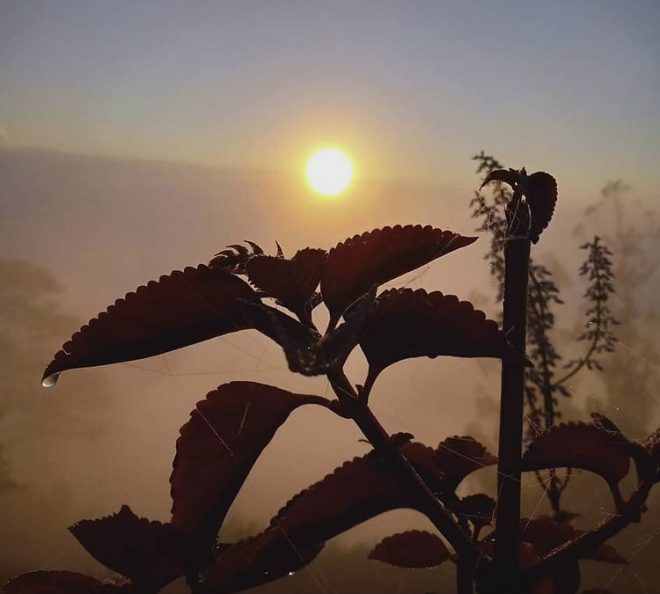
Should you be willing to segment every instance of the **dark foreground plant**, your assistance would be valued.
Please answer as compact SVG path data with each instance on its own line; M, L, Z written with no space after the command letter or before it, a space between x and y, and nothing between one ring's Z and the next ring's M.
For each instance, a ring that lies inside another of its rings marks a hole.
M45 371L43 385L54 385L61 371L149 357L238 330L254 328L280 345L292 372L327 376L337 398L293 393L256 382L230 382L207 394L180 431L171 477L172 517L169 523L151 522L135 515L126 505L113 516L76 523L70 531L95 558L124 577L103 583L84 575L61 571L31 572L10 580L2 589L8 594L39 591L43 594L130 592L152 594L182 575L193 593L233 592L262 584L300 569L316 557L327 540L376 515L395 508L411 508L425 514L449 545L436 534L414 530L389 537L375 547L369 557L402 567L429 567L448 561L455 562L458 594L481 593L576 592L579 585L578 559L589 558L616 563L626 561L604 542L631 522L639 522L648 493L658 477L660 439L657 432L643 444L627 440L609 419L596 415L590 423L561 424L543 432L521 453L526 360L526 303L530 247L550 221L556 199L555 179L545 173L493 170L484 182L505 182L513 188L505 205L504 298L503 330L467 302L443 293L396 289L379 292L377 287L477 239L424 226L388 227L350 238L329 251L305 248L290 258L266 255L256 244L230 246L205 265L164 276L121 299L76 333L55 356ZM416 443L410 434L389 435L369 407L369 398L381 370L409 357L465 356L502 359L502 395L499 460L470 436L445 438L436 448ZM374 451L354 459L291 499L260 534L235 543L217 542L217 536L228 511L254 463L292 411L303 405L316 405L357 424ZM551 518L520 519L520 473L560 467L582 468L603 476L613 495L614 512L595 529L584 533ZM498 501L483 493L460 498L455 489L470 472L497 463L500 479ZM362 384L353 384L342 371L348 355L359 345L368 361L368 373ZM619 484L634 461L638 481L628 496L621 495ZM323 302L331 317L323 334L314 325L314 309ZM496 517L495 531L482 534Z
M614 291L611 251L596 235L591 242L584 243L580 248L586 251L586 258L578 270L588 283L583 297L587 305L585 331L577 337L578 342L586 343L585 354L562 365L562 357L555 345L553 334L555 327L555 306L563 304L552 270L529 256L527 287L527 355L533 366L527 369L525 389L525 431L527 442L551 427L561 417L558 399L572 396L569 381L583 369L604 371L599 357L614 350L615 339L611 329L619 323L610 312L610 299ZM506 207L513 199L512 185L501 183L491 184L492 192L488 194L477 191L470 203L473 218L480 220L479 230L490 233L490 246L485 258L489 261L491 275L497 283L500 301L505 285L505 247L512 237L512 231L505 215ZM553 517L560 521L574 514L562 508L561 498L571 478L571 469L567 468L562 477L555 469L536 473L538 481L544 490L553 511ZM478 163L477 174L484 174L484 180L503 167L496 158L482 152L472 158ZM504 176L495 174L495 181ZM552 209L553 204L550 200L547 208Z

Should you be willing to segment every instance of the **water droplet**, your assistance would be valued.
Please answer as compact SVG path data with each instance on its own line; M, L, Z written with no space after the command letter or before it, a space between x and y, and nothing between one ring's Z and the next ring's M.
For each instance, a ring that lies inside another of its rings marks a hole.
M50 388L54 387L57 383L60 374L59 373L55 373L43 378L42 383L42 387L46 388Z

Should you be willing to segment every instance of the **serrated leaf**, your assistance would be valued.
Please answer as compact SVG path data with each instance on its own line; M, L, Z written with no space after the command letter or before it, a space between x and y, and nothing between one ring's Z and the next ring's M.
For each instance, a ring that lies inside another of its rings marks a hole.
M545 556L554 549L582 535L583 531L573 528L570 524L557 522L547 516L541 516L535 519L521 519L522 538L527 542L531 543L541 557ZM603 543L594 552L583 557L589 559L616 564L628 564L628 561L611 546Z
M463 479L473 472L487 466L497 464L497 457L488 452L484 446L471 436L455 436L444 439L439 445L434 454L434 459L442 474L442 484L451 491L455 490Z
M303 568L313 561L324 547L324 543L305 549L294 547L284 540L279 546L269 549L269 556L259 557L260 546L252 546L253 541L263 545L263 536L259 535L235 544L222 554L224 572L222 578L218 577L217 572L211 579L207 573L202 590L204 594L241 592L247 589L257 587L283 577L289 576ZM219 556L212 567L212 571L219 562ZM250 570L244 571L247 566Z
M551 427L533 440L522 458L522 470L535 470L564 467L584 469L600 475L614 488L620 480L627 475L630 467L630 443L617 434L595 425L579 422L577 423L566 423Z
M102 365L139 359L163 353L248 327L239 306L239 301L256 299L254 292L244 281L219 269L201 266L172 273L137 289L118 300L77 332L55 356L44 373L43 385L53 385L60 372L69 369Z
M252 258L247 264L246 268L250 282L263 291L267 296L275 298L280 304L301 316L305 316L305 309L310 298L319 284L326 256L326 250L307 248L297 252L291 259L263 255Z
M470 302L459 301L457 297L436 292L428 293L423 290L396 289L386 291L377 297L374 305L367 315L359 342L369 364L369 372L365 388L370 389L379 373L388 366L408 358L424 356L428 357L445 356L473 357L522 358L511 346L495 321L487 320L484 313L475 309ZM350 311L346 315L350 320Z
M544 172L535 172L528 177L526 181L525 194L530 210L531 217L530 232L530 239L533 243L537 243L543 230L547 227L553 215L555 206L557 199L557 184L555 178L549 174Z
M248 576L268 570L272 557L276 558L286 549L305 551L312 550L320 544L354 526L389 510L400 508L415 508L416 502L398 478L375 453L371 453L347 462L320 481L294 496L272 519L269 527L259 535L237 543L217 559L207 574L207 585L211 591L233 591ZM414 442L402 445L401 450L424 478L436 477L436 484L430 481L432 488L437 486L438 470L433 463L433 449Z
M176 446L176 454L170 479L173 502L171 524L187 536L191 545L201 551L210 547L227 512L257 458L292 411L304 404L327 404L326 400L318 396L295 394L272 386L251 382L233 382L223 385L208 394L205 400L198 403L189 420L182 428Z
M215 255L209 263L209 266L235 274L247 274L246 267L249 261L253 258L264 254L263 248L251 241L247 240L245 242L250 246L249 248L239 244L234 244L229 246Z
M59 570L49 571L31 571L10 579L1 587L2 594L89 594L102 583L95 578L75 572Z
M450 553L443 541L436 535L426 531L412 530L392 535L382 540L368 555L368 559L381 561L388 564L403 568L426 568L438 566L445 561L452 558Z
M408 225L404 227L398 226L379 229L349 238L330 250L321 282L321 293L326 304L330 311L330 327L334 327L346 308L374 285L380 285L417 268L443 255L477 241L475 237L465 237L452 232L434 228Z
M95 520L83 520L70 527L71 532L88 552L102 564L129 578L139 585L158 590L184 573L183 558L183 542L180 534L170 525L137 517L125 504L116 514Z

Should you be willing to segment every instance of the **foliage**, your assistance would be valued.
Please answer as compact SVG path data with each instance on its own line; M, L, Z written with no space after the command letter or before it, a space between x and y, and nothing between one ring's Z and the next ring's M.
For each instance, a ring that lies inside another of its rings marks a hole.
M558 397L571 397L571 391L567 381L584 368L603 371L599 356L614 349L615 340L611 330L618 322L611 313L609 303L614 292L612 253L600 237L596 236L579 247L587 253L579 271L588 283L583 299L588 303L586 329L576 340L587 343L585 354L562 365L562 356L558 351L552 336L555 325L555 306L564 304L552 272L546 265L537 263L530 255L527 295L527 355L534 365L528 370L525 391L526 413L526 441L530 441L544 429L549 429L561 416ZM501 301L505 270L504 266L503 247L510 238L503 207L511 200L512 190L498 182L489 196L477 191L470 203L473 218L479 219L481 223L479 230L489 232L491 237L490 249L486 255L492 275L497 284ZM561 510L560 498L570 479L570 470L561 479L552 468L546 478L538 475L539 483L543 485L556 517L562 517L566 512ZM498 159L482 152L472 158L478 162L477 173L483 173L485 181L497 171L504 171ZM510 178L512 174L509 170L505 177Z
M124 577L103 583L81 575L54 571L25 574L4 584L6 593L21 594L39 588L42 593L125 592L154 593L182 574L193 593L237 592L293 573L313 560L329 539L389 509L408 508L424 513L441 535L415 531L392 536L375 547L370 557L402 567L432 566L449 561L457 565L457 589L462 594L478 589L481 593L578 591L577 560L588 557L616 563L625 561L603 543L611 536L640 517L658 473L657 438L641 444L629 440L607 419L599 415L590 423L555 426L532 441L524 457L515 454L516 431L502 437L499 459L470 436L451 436L433 447L416 442L411 434L388 435L367 403L379 372L410 357L490 357L503 360L503 375L520 387L502 394L521 414L516 422L522 431L524 373L531 363L525 356L524 331L520 345L468 302L436 292L395 289L378 293L379 286L476 240L433 227L399 226L353 236L329 251L306 248L287 259L282 252L267 256L257 244L229 246L207 265L174 272L135 290L82 327L56 354L44 373L44 385L52 385L62 371L142 358L248 328L256 329L282 347L291 372L328 377L335 399L295 393L249 381L224 384L196 405L178 440L171 478L172 518L166 524L140 518L126 506L112 516L76 523L70 530L91 555ZM226 514L259 456L296 407L320 405L326 412L354 422L374 448L367 455L351 460L292 498L259 534L233 543L215 541ZM582 467L602 476L612 490L616 514L591 531L578 532L552 518L520 524L519 511L511 517L485 493L460 498L455 491L466 475L494 463L503 477L511 467L533 471L559 465ZM530 242L537 242L555 210L556 184L548 173L492 169L486 179L511 184L511 194L499 187L496 199L506 212L499 222L506 246L504 258L493 263L502 270L505 294L519 296L526 283ZM354 385L342 371L347 357L359 344L369 363L368 376ZM618 481L633 460L638 480L629 495L621 495ZM331 319L323 333L314 324L314 309L324 303ZM516 315L524 328L526 309L509 304L504 316L505 330ZM565 444L590 444L580 455ZM481 533L496 517L495 531L483 537ZM532 364L542 356L533 346L529 353ZM492 216L489 205L482 201L474 206ZM536 268L535 273L548 282L546 273Z

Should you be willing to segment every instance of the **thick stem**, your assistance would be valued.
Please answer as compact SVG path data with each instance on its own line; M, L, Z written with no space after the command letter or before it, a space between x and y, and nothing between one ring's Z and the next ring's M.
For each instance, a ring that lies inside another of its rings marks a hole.
M518 545L520 525L520 463L522 446L525 366L522 362L504 360L502 366L499 448L498 479L498 502L495 537L495 562L499 574L514 579L518 571ZM530 243L528 236L529 219L527 206L521 202L520 197L514 196L509 206L510 228L504 250L505 258L505 273L503 329L509 341L517 351L524 355L526 347L526 329L527 295Z
M456 552L458 560L457 564L458 570L459 594L472 594L473 571L479 561L480 555L468 534L463 531L436 497L383 427L364 401L358 397L355 391L343 372L339 371L328 375L331 384L340 401L377 452L386 459L406 484L412 497L416 499L418 509L424 513L434 525L448 540ZM487 569L488 563L481 558L480 569ZM465 577L469 572L470 580Z

